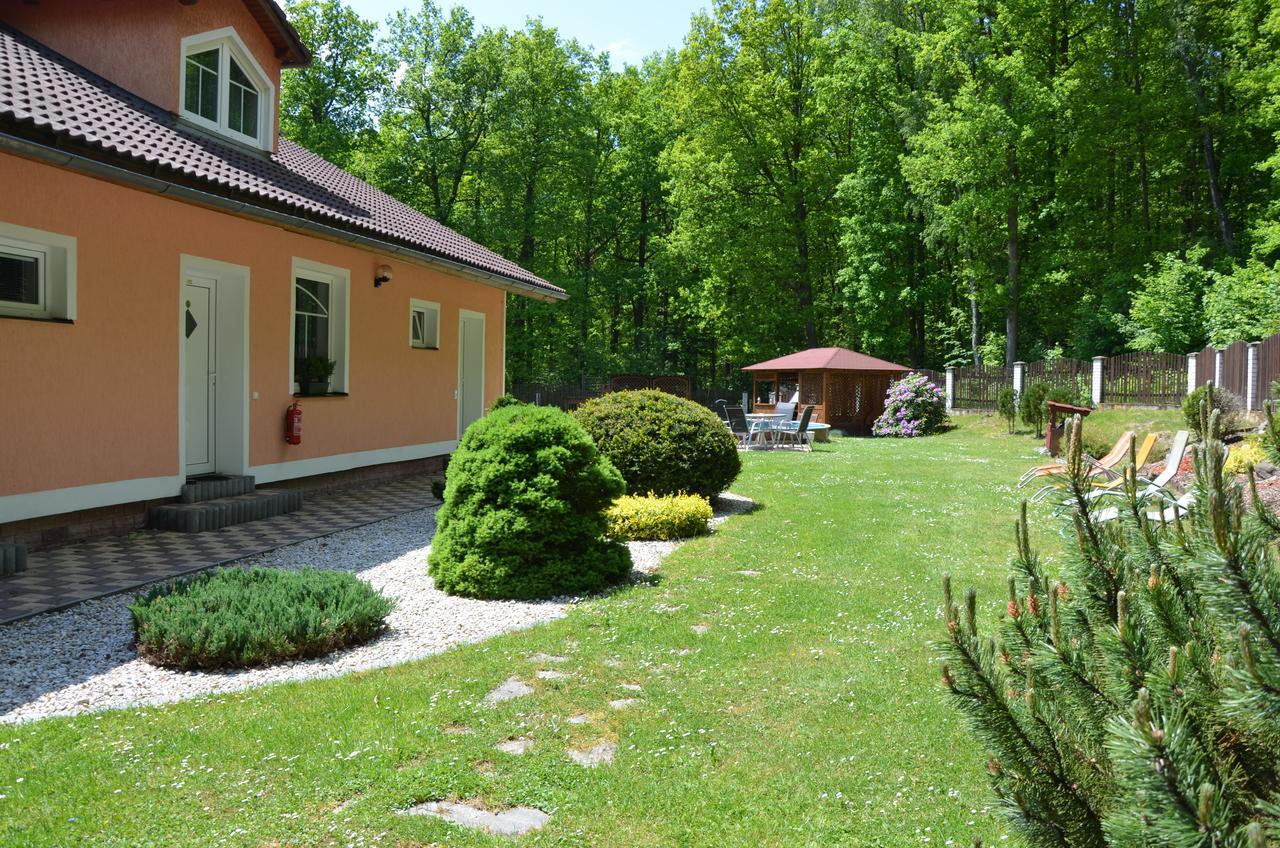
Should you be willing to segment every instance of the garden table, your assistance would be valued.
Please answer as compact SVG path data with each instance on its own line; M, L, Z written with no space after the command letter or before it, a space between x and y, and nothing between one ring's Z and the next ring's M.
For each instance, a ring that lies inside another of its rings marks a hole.
M786 422L792 417L788 414L784 413L748 413L746 417L748 421L759 426L758 431L762 444L772 441L771 434L783 428Z

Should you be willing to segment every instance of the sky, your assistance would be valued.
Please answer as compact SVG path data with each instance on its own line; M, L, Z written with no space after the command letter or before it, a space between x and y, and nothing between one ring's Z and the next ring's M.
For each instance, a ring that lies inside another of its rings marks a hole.
M444 0L436 0L445 11L455 5L465 5L480 26L521 28L528 17L541 17L546 25L557 28L563 37L576 39L585 46L609 52L614 68L636 63L650 53L680 46L688 29L691 15L708 5L708 0L535 0L466 0L459 4ZM361 16L381 22L399 8L419 8L419 0L346 0Z

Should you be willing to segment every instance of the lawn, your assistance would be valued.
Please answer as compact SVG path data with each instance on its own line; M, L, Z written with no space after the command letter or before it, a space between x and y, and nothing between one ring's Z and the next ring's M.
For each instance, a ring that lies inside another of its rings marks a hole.
M735 489L763 506L684 546L665 561L658 579L582 604L565 619L402 666L342 678L276 686L176 705L0 727L0 845L121 846L227 845L494 845L508 842L395 812L423 799L482 797L494 805L530 804L554 813L546 828L521 840L530 845L619 846L878 846L1013 843L985 787L982 753L944 699L930 643L940 635L940 575L951 570L960 587L977 584L985 613L999 608L1018 495L1012 482L1037 456L1030 435L1006 436L997 419L966 417L944 435L914 440L840 439L809 454L750 453ZM565 757L568 746L588 747L604 738L619 743L613 764L585 769ZM535 694L491 707L480 703L487 691L514 674L535 686ZM1137 420L1172 429L1176 414L1104 412L1090 419L1101 431ZM494 745L517 735L534 740L523 757L498 752ZM1050 555L1060 542L1046 519L1036 533ZM539 680L534 670L555 667L569 673L565 679ZM530 661L537 652L565 657L555 665ZM621 711L607 705L620 697L636 701Z

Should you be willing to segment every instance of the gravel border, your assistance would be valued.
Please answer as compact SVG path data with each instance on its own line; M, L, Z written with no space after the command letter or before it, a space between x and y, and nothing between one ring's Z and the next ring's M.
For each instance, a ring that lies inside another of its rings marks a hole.
M76 715L100 710L161 704L280 682L329 677L406 662L435 654L455 645L474 642L562 617L578 599L564 598L536 602L475 600L450 596L435 589L426 573L426 560L435 527L435 506L288 546L239 561L235 564L299 569L303 567L352 571L397 601L384 634L372 642L321 658L261 668L220 672L183 672L159 668L140 659L131 645L133 634L127 606L139 590L91 600L73 607L0 626L0 668L4 677L0 695L0 723L13 723L60 715ZM641 575L653 572L679 542L631 542L634 570ZM751 500L727 493L717 499L712 526L755 507Z

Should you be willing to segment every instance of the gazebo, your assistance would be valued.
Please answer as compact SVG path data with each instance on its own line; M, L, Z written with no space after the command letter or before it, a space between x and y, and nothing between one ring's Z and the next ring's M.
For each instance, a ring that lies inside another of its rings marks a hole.
M862 433L869 432L872 424L883 411L886 392L891 382L910 372L907 367L839 347L826 347L806 350L747 366L741 370L752 373L752 412L772 412L776 404L797 397L801 407L811 405L815 407L813 420L846 430Z

